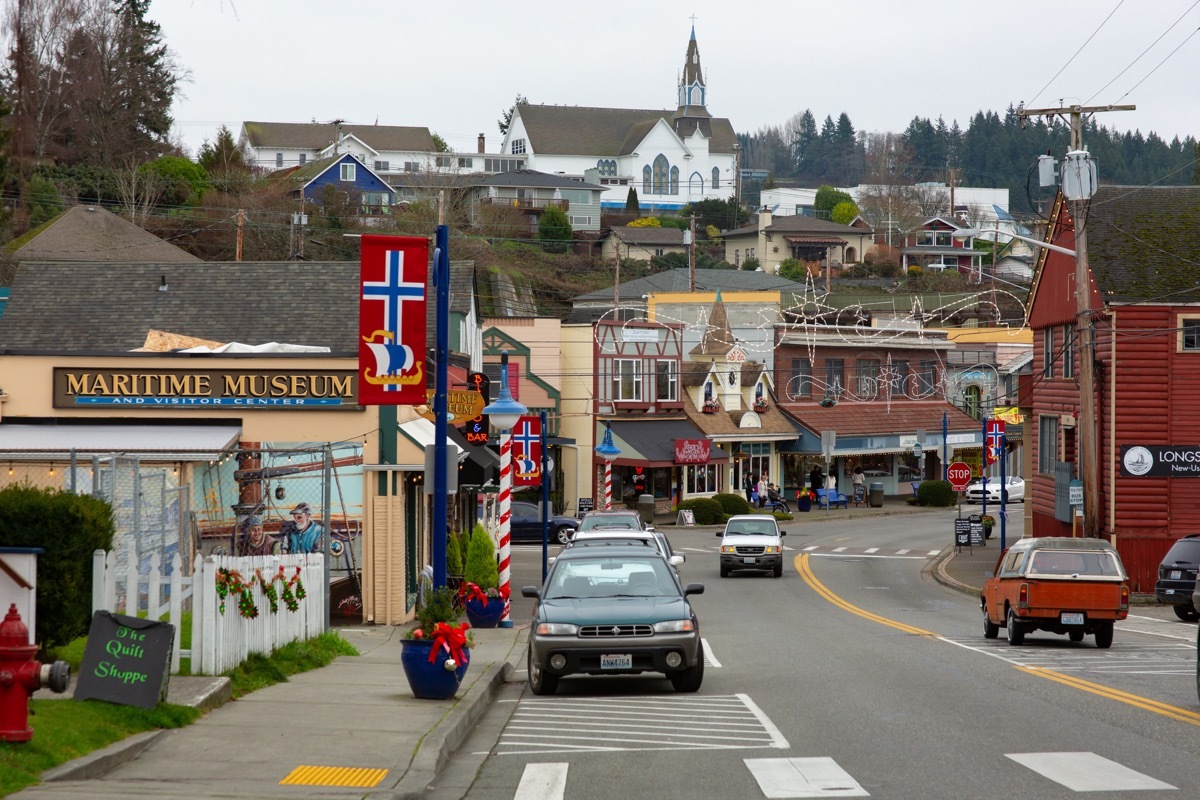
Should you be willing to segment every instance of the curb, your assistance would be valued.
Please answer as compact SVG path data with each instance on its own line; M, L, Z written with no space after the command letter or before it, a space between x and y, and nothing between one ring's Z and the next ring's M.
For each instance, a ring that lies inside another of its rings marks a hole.
M161 729L133 735L97 751L84 755L41 773L40 778L42 783L69 780L85 780L101 777L115 768L135 759L168 730ZM230 680L226 677L214 677L205 687L190 698L186 705L200 709L202 713L206 713L232 700L232 689Z
M395 800L421 800L430 782L434 782L453 754L469 736L476 724L484 715L514 670L511 660L513 651L521 637L517 636L504 661L492 663L487 674L476 680L468 691L422 739L408 769L397 784L391 795Z

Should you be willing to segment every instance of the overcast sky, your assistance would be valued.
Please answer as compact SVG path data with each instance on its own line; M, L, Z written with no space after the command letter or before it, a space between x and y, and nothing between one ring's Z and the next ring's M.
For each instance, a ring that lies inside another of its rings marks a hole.
M179 135L192 152L223 123L236 134L242 121L304 122L343 119L353 123L428 127L456 150L475 151L477 134L486 133L489 153L501 143L497 121L519 93L532 103L672 110L693 20L713 116L729 118L738 133L782 125L794 114L810 108L818 121L847 112L857 131L902 131L915 116L956 120L965 129L975 111L1002 111L1022 101L1031 109L1069 104L1136 104L1137 110L1099 114L1098 122L1122 130L1155 131L1165 139L1200 134L1200 5L1197 0L1040 0L802 1L746 3L693 0L689 3L610 0L603 2L404 2L400 0L152 0L149 14L162 28L167 43L191 76L173 110Z

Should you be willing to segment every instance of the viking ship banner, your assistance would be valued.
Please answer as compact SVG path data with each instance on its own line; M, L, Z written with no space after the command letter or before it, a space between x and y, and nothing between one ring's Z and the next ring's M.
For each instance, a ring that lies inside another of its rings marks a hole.
M359 403L363 405L420 405L426 403L425 353L426 349L426 290L428 266L428 239L419 237L364 235L361 240L359 327Z
M542 478L541 471L541 423L540 416L521 416L512 433L512 487L540 486Z

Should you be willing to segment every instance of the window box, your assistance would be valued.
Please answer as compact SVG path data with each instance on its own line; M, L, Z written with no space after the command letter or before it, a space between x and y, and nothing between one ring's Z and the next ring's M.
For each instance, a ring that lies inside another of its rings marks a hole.
M768 404L765 398L758 398L754 403L753 410L758 413L763 413L768 411Z
M701 410L705 413L715 413L721 410L718 402L714 400L709 400L704 402Z

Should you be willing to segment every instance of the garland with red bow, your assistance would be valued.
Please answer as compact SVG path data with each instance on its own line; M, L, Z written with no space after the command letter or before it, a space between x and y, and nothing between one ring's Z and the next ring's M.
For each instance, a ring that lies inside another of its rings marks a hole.
M428 661L433 664L444 649L460 667L469 663L469 654L464 649L468 642L466 631L471 627L467 623L451 624L440 622L435 625L431 636L432 644Z
M472 600L486 606L491 599L501 598L506 601L509 599L510 593L509 587L505 586L498 589L493 587L486 590L481 589L478 585L472 582L464 582L459 586L458 597L460 604Z
M292 578L287 578L284 567L280 565L278 572L269 579L264 577L261 569L256 569L254 578L248 581L238 571L222 568L217 570L215 582L217 594L220 599L219 613L225 613L226 597L231 593L238 594L238 612L245 619L255 619L259 614L259 610L254 600L252 592L253 587L258 584L266 596L272 613L278 613L280 592L275 586L276 581L282 584L282 598L289 611L296 612L299 608L299 601L304 599L307 594L301 580L301 567L296 567Z

